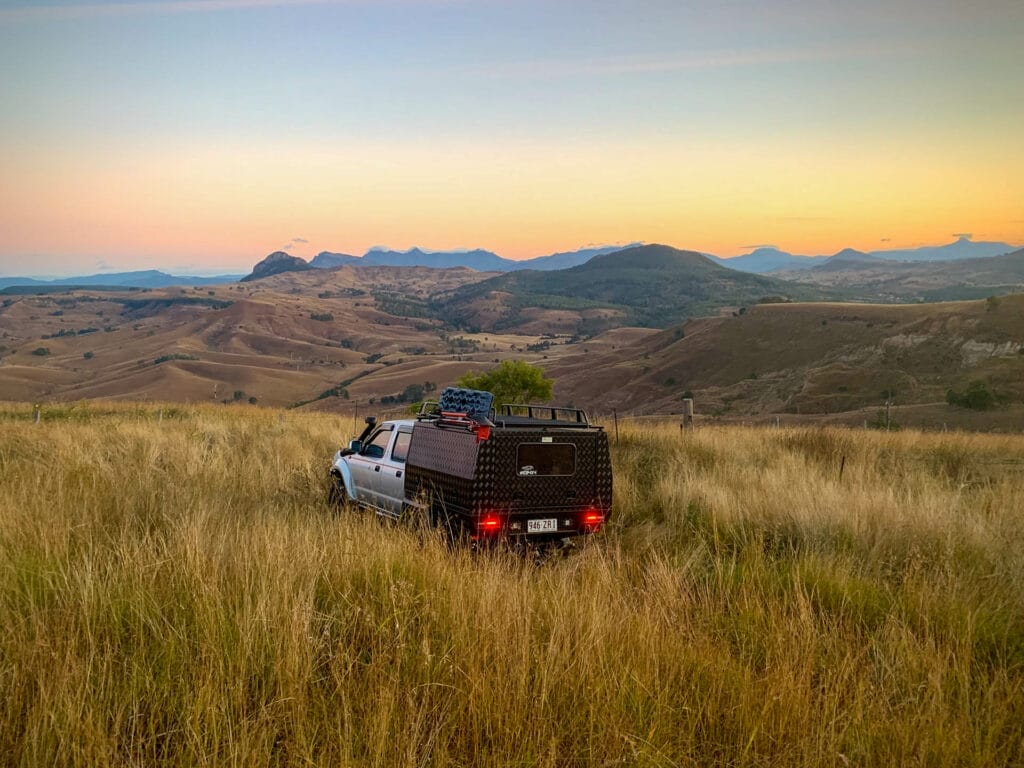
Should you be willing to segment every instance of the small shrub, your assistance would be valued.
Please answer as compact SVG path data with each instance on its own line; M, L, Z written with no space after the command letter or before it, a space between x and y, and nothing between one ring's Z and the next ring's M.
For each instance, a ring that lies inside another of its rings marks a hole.
M947 403L953 406L974 410L990 410L998 404L999 398L995 393L991 391L986 383L980 380L976 380L971 382L963 392L958 392L952 389L948 390L946 397Z
M154 360L153 364L158 365L165 362L176 360L188 360L192 361L199 360L197 356L189 354L175 353L160 356Z
M91 351L86 351L83 355L83 359L89 360L93 359L94 355L95 354Z
M333 322L335 318L332 313L311 313L311 319L324 322Z
M46 356L50 355L50 350L45 347L39 347L32 351L31 355L42 356Z

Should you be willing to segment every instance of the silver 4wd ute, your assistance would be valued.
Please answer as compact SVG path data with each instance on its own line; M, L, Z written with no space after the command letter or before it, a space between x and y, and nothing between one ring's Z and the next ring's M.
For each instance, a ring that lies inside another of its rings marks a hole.
M362 435L336 454L331 468L333 497L375 510L379 514L396 518L413 509L420 509L432 523L442 526L455 536L476 540L512 537L541 541L563 541L599 530L611 514L612 474L606 433L579 409L542 406L505 406L500 414L491 407L491 394L447 387L438 404L428 404L416 418L378 422L371 416Z

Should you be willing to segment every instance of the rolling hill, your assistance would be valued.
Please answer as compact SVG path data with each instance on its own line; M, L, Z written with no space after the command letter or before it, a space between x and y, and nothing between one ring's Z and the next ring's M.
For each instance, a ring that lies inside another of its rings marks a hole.
M874 417L889 395L899 404L934 404L933 423L953 422L964 413L945 405L945 391L982 379L1017 407L1017 423L1024 424L1024 293L997 300L909 305L883 305L826 303L758 305L738 316L699 319L640 339L630 346L598 349L587 343L552 362L547 369L557 382L557 396L593 408L643 409L647 412L679 412L682 392L694 392L699 413L746 418L767 414L855 414L855 422Z
M692 316L714 313L724 308L754 304L769 296L803 299L820 298L834 294L769 277L742 273L723 267L699 253L679 250L665 245L643 245L596 256L583 265L553 272L528 271L505 274L460 289L445 301L446 310L456 321L468 326L489 330L511 328L522 322L526 311L535 308L558 310L605 310L607 315L596 324L663 327Z
M864 301L938 301L976 299L1024 290L1024 248L1014 252L999 256L931 262L898 262L882 260L865 254L843 259L836 257L815 268L778 274L792 281L845 292L849 297Z
M756 303L763 295L794 295L793 284L721 268L699 254L658 246L646 246L596 257L584 266L562 271L491 274L460 268L344 266L282 273L242 284L185 289L58 292L4 297L0 305L0 400L30 401L100 399L246 402L352 413L401 411L408 388L448 385L469 369L482 370L505 358L523 359L543 366L556 381L556 399L604 413L613 408L667 414L679 411L682 392L693 391L702 417L741 420L780 414L787 418L873 420L887 393L923 424L957 424L986 429L1024 421L1024 406L967 417L944 402L945 391L981 378L1012 404L1024 401L1024 294L983 301L935 304ZM1024 257L1023 253L980 261L983 273L1004 278ZM662 330L634 326L668 317L682 318ZM456 311L468 312L481 327L470 331ZM716 313L729 300L732 308Z

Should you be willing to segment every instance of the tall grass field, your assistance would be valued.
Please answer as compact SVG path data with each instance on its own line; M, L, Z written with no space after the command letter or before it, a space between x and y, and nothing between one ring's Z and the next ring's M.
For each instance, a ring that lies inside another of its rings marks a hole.
M429 531L325 504L329 456L353 434L351 418L250 408L112 405L45 406L37 423L31 405L0 405L0 764L7 766L991 766L1024 764L1024 436L712 427L681 434L678 426L622 426L614 443L615 518L577 553L539 563L514 552L453 551Z

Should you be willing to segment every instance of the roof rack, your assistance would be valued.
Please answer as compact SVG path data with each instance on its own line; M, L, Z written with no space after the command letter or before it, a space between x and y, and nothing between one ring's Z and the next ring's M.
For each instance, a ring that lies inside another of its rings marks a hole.
M592 424L586 411L582 409L571 407L525 404L503 404L499 410L491 409L489 418L483 419L463 413L442 411L439 403L435 401L426 401L421 404L416 420L434 422L443 427L460 427L473 430L473 425L512 427L548 426L602 428Z
M515 418L522 417L536 421L549 421L563 423L567 422L582 426L592 426L586 410L570 407L524 404L502 404L501 413L496 417L499 421L507 417Z

